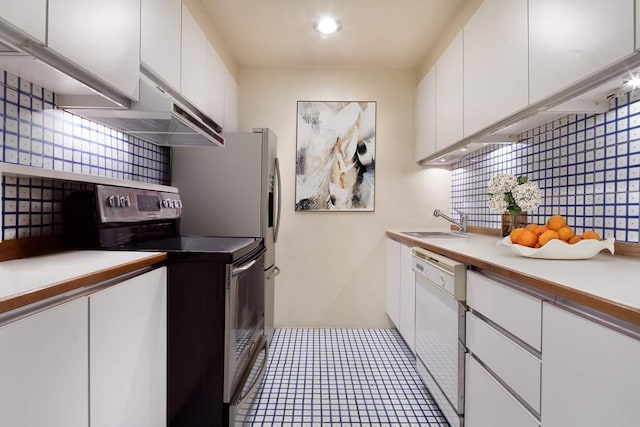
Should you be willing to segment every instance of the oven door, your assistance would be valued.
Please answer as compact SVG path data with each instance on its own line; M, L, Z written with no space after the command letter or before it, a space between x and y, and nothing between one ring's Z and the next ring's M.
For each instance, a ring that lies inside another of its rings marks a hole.
M269 353L269 345L266 337L262 337L254 354L231 401L228 408L229 414L229 426L232 427L250 425L253 418L253 411L256 400L257 390L264 376L267 365Z
M259 340L264 334L264 295L265 286L264 263L266 249L262 247L258 252L249 255L235 264L227 266L226 281L225 312L225 338L224 371L224 402L229 404L252 357L259 349Z

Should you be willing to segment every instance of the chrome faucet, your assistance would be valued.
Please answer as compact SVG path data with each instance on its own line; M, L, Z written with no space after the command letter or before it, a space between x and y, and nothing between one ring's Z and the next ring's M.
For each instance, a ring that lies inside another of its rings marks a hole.
M457 212L461 220L457 221L443 213L439 209L435 209L433 213L434 217L441 217L455 225L459 227L461 232L466 232L467 230L468 215L459 210L454 208L453 210Z

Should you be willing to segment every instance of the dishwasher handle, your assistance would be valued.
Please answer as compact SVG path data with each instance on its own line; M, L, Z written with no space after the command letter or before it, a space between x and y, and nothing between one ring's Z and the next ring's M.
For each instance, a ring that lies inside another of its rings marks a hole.
M413 270L417 278L421 278L428 284L440 290L456 301L466 301L466 268L456 268L453 273L447 269L442 268L441 264L435 264L424 259L426 258L414 256L412 260Z

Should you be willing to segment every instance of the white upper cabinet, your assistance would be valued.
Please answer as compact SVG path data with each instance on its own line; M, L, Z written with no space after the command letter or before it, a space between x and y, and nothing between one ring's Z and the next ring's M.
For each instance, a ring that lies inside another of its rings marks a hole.
M181 80L181 93L186 98L196 107L203 112L207 111L208 102L207 81L207 56L209 43L205 34L186 6L183 3L182 10L182 19Z
M443 54L439 58L436 63L436 98L436 151L442 150L461 140L463 136L463 35L461 31Z
M46 44L47 0L4 0L0 2L0 15L3 19L16 27L37 41L42 44Z
M638 28L640 25L640 0L635 0L635 12L636 10L635 21L636 28L635 35L635 48L636 50L640 50L640 30L639 32Z
M634 0L529 0L529 42L530 102L535 103L559 91L602 68L633 53L634 49Z
M464 28L464 137L469 136L528 106L528 65L527 0L485 0Z
M213 46L207 42L207 64L206 80L208 97L207 102L206 114L220 126L224 126L225 106L225 75L226 67L223 61L218 54Z
M181 54L182 8L181 0L142 0L141 7L141 62L174 89L180 92Z
M436 151L436 97L436 71L434 65L423 78L418 85L416 89L415 100L415 161L419 162Z
M225 81L224 104L224 122L223 126L225 131L230 132L234 132L238 131L238 85L232 73L225 67Z
M140 0L117 0L101 1L71 0L49 0L48 5L48 47L97 77L123 95L134 100L138 100L140 55Z

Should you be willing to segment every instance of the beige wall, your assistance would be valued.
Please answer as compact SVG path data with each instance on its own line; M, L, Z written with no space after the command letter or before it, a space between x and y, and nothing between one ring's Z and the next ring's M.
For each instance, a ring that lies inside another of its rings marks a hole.
M407 70L251 69L240 68L239 73L239 119L241 131L256 127L271 127L278 136L278 149L283 177L283 207L281 235L277 245L277 263L282 273L276 278L275 314L276 327L388 327L389 323L385 311L385 229L397 227L433 227L446 228L444 221L432 217L433 208L448 208L450 172L442 170L421 170L413 160L415 70ZM364 100L377 102L376 177L375 213L342 212L295 212L296 105L297 100Z

